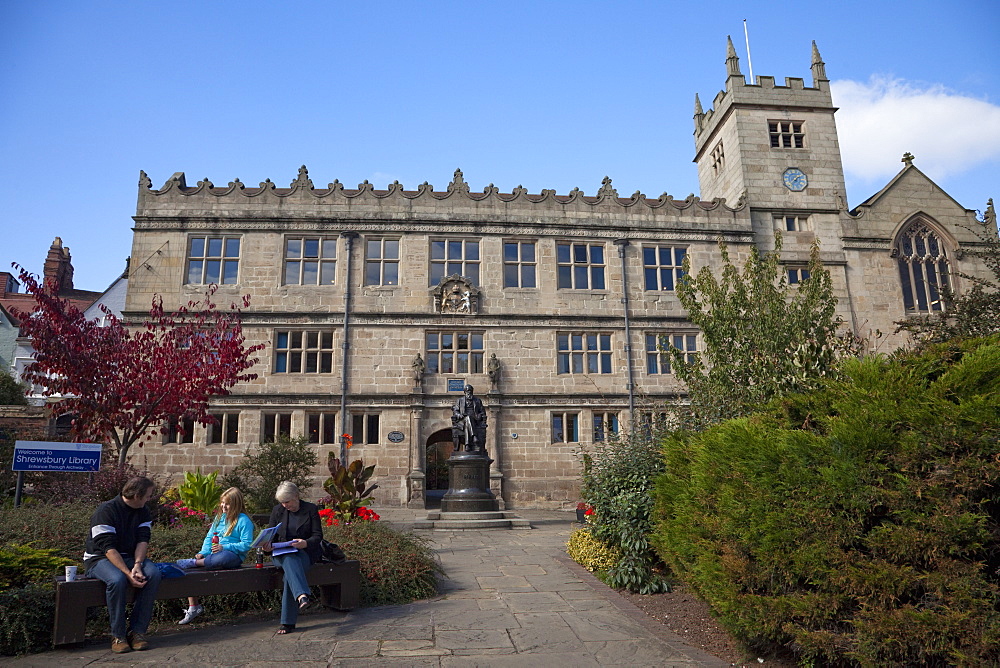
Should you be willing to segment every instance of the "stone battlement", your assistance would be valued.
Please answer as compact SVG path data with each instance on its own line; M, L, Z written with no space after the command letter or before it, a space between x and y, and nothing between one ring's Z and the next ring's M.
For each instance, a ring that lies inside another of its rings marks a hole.
M336 180L325 188L316 188L309 176L304 165L287 188L280 188L268 178L256 187L248 186L237 179L219 188L206 178L189 187L183 172L176 173L158 190L153 189L151 181L145 172L140 172L137 217L163 215L164 210L206 210L217 214L221 208L230 215L238 215L266 202L270 205L313 204L354 207L367 204L382 207L395 203L406 208L433 207L447 199L449 208L462 205L462 199L478 208L525 209L555 208L589 213L595 210L627 211L635 208L647 213L660 210L673 215L689 210L736 212L747 207L742 200L731 206L723 199L704 201L692 194L679 201L665 192L657 198L651 198L638 191L627 197L620 197L607 176L595 195L588 196L577 187L564 196L546 188L536 195L519 186L508 193L503 193L491 183L481 192L473 192L465 181L461 170L456 170L453 179L444 191L435 191L433 186L426 182L410 191L396 180L385 189L378 189L366 180L353 190ZM329 216L328 209L316 211Z

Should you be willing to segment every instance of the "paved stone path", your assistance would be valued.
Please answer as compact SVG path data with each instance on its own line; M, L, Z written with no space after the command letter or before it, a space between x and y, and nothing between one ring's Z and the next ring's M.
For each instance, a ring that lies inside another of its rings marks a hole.
M161 629L150 637L151 650L115 656L104 643L24 657L4 663L13 666L175 665L180 666L271 666L280 663L304 667L347 666L524 667L530 664L546 667L651 666L663 667L728 666L725 662L687 645L566 557L564 545L573 527L573 513L523 510L534 530L454 531L420 531L431 540L446 571L439 598L401 606L386 606L341 613L322 610L301 615L296 633L276 637L277 620L233 625ZM424 512L379 508L383 519L405 529Z

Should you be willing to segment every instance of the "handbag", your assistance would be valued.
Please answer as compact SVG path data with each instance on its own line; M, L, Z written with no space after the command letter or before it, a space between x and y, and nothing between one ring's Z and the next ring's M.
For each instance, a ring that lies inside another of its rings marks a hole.
M347 560L346 555L338 545L323 539L321 542L321 557L320 561L323 563L342 563Z

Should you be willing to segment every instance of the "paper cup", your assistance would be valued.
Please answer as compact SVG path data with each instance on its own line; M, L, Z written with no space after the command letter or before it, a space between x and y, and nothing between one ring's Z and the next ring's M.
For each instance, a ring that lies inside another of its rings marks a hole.
M75 566L65 566L65 581L70 582L77 580L77 571L78 567L74 565Z

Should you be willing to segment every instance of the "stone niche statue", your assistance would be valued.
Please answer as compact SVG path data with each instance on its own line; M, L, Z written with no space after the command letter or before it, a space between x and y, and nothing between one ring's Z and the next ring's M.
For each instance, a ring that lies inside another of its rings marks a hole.
M426 369L426 364L419 352L412 361L411 366L414 381L419 384L422 380Z
M487 414L481 399L475 396L473 386L466 385L464 395L456 400L452 410L452 426L453 442L455 451L463 450L467 452L481 451L485 454L486 446Z
M501 364L495 353L492 353L487 363L487 373L492 387L496 388L500 378L501 368Z

